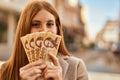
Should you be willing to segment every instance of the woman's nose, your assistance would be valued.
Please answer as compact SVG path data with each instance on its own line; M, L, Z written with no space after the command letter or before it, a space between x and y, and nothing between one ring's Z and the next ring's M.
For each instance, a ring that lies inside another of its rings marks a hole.
M47 32L48 31L45 25L43 25L39 28L39 32Z
M38 30L39 32L43 32L44 30L41 26Z

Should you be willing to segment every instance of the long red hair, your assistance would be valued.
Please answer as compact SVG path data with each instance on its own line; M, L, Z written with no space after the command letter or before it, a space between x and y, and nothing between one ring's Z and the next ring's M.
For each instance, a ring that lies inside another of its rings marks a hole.
M9 60L3 65L2 66L0 74L0 80L20 80L19 71L20 67L21 67L29 63L26 55L24 49L20 40L20 37L25 35L29 33L30 33L31 26L30 28L31 22L32 20L35 15L42 9L44 9L48 11L52 14L54 15L56 23L57 29L58 27L58 32L57 34L61 36L62 36L62 40L60 44L59 50L59 54L60 53L64 55L70 55L65 46L64 41L63 32L62 28L58 14L52 5L47 2L39 0L33 0L29 2L23 10L20 17L17 27L16 33L14 46L12 54Z

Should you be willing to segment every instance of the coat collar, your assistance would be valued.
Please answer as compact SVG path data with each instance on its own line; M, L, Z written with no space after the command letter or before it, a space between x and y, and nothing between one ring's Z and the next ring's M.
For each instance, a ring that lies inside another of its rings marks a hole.
M64 56L60 55L57 56L61 67L62 67L63 79L64 79L68 69L69 65L67 62L67 60Z

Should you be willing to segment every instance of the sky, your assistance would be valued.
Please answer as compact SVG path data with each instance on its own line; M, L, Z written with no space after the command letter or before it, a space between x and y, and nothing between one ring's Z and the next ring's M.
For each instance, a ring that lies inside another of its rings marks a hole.
M80 0L80 2L85 8L86 25L88 29L89 37L92 39L94 39L97 33L104 27L105 23L108 19L113 20L119 19L118 18L118 14L120 11L120 0Z

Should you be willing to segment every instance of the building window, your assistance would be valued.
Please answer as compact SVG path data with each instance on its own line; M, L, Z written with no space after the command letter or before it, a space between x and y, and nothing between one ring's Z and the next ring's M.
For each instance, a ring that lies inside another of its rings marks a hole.
M0 43L6 43L7 41L7 24L6 24L2 22L0 22Z
M1 11L0 12L0 44L3 43L7 43L7 18L5 13Z

